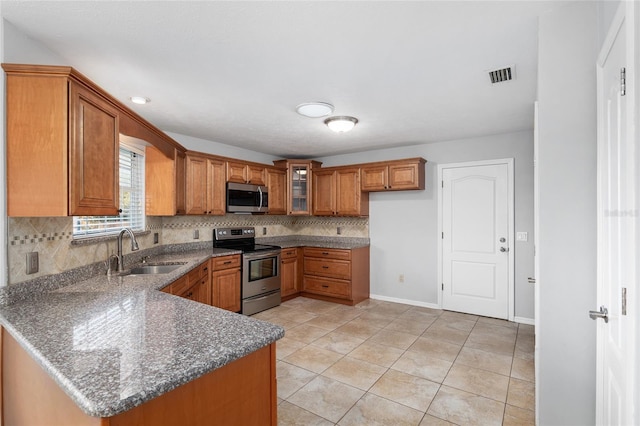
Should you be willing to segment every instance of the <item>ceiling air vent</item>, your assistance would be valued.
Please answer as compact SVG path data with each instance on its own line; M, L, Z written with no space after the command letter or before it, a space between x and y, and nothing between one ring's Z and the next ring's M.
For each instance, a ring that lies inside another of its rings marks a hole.
M515 76L515 66L510 66L505 68L489 71L489 76L492 84L494 84L512 80Z

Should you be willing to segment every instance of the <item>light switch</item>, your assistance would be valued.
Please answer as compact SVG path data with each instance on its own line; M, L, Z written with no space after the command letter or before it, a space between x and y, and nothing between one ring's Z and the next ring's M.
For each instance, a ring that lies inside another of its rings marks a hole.
M526 232L517 232L516 235L516 241L527 242L528 240L528 233Z

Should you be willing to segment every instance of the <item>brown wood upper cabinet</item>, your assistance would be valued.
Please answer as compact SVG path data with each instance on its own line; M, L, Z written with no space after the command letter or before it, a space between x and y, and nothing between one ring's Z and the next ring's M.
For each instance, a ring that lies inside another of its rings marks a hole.
M262 185L266 185L266 176L265 167L255 164L251 164L243 162L227 161L227 182L248 183L246 184Z
M266 170L268 194L268 214L287 215L286 194L286 170L282 169L272 168L268 167Z
M7 155L7 212L11 216L118 215L119 206L119 109L99 92L84 82L85 78L68 67L51 67L2 64L6 73Z
M337 167L335 168L326 168L313 171L312 177L313 189L313 215L320 216L367 216L369 212L369 206L368 193L361 193L360 176L360 169L357 167Z
M6 74L7 166L7 210L9 216L117 215L119 211L119 146L122 135L133 137L157 148L173 163L177 150L183 152L183 147L118 101L86 77L71 67L11 64L2 64ZM172 188L175 183L176 197L156 208L154 204L161 200L156 196L165 189L157 189L152 202L147 200L148 214L175 214L181 210L180 187L177 183L153 182L161 188ZM163 163L165 168L172 163Z
M423 190L425 187L425 165L426 161L422 158L412 158L401 160L365 164L361 165L362 180L361 181L361 187L363 192L406 190Z
M195 215L224 215L226 211L225 182L225 161L211 157L203 156L191 153L187 153L186 158L186 214Z
M310 215L312 211L311 206L312 197L311 192L312 170L319 169L323 163L311 160L276 160L273 164L277 167L287 169L287 211L289 215Z
M174 149L174 158L169 157L157 148L148 145L145 150L145 193L146 203L145 214L152 216L170 216L186 213L186 204L185 193L186 189L185 178L186 157L185 153L177 149Z

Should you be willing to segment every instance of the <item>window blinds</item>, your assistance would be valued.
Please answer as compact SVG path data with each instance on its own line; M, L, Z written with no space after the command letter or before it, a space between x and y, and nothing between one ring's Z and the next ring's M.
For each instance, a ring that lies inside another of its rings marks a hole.
M145 217L144 206L145 202L144 191L144 157L141 153L121 147L119 151L119 186L120 197L119 202L121 213L117 216L73 216L73 235L74 239L106 235L118 233L122 228L127 227L135 231L143 231L145 227Z

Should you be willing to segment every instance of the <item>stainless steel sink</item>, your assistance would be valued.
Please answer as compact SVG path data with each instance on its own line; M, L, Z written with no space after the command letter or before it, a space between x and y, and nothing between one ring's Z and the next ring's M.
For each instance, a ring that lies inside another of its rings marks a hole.
M180 264L169 264L147 265L135 267L130 270L130 275L160 274L164 274L169 273L183 266L184 263Z

